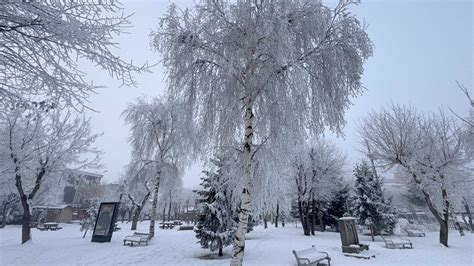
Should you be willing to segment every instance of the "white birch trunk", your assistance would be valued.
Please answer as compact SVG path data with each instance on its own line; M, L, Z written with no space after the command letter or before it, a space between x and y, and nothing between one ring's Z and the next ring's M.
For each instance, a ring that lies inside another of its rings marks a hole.
M251 151L253 135L253 122L254 116L252 110L252 105L246 106L245 119L244 146L244 176L245 180L244 185L241 196L241 201L239 217L237 228L234 238L233 253L230 265L242 265L243 258L244 254L245 242L245 236L247 232L248 221L250 208L250 204L251 198L249 189L251 185L252 166L251 157Z
M154 237L155 229L156 213L158 197L159 187L163 164L163 157L160 158L160 162L159 169L157 175L157 179L156 179L153 193L153 198L151 214L150 219L149 232L150 238Z
M154 186L152 208L150 218L149 232L150 238L154 237L155 230L155 226L156 214L157 204L159 188L159 183L160 177L158 176Z

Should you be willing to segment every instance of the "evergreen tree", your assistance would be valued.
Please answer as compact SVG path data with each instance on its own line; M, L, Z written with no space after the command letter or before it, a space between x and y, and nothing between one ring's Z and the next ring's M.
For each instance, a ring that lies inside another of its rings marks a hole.
M374 219L373 221L376 232L383 230L391 234L392 234L396 223L396 212L392 205L392 197L385 197L385 190L381 187L383 187L383 181L380 176L376 173L371 181L370 186L373 190L373 195L372 202L376 207L377 215L377 219Z
M355 213L360 223L369 226L372 236L373 241L374 239L374 235L379 234L381 230L392 232L396 222L395 217L395 213L391 204L391 198L385 198L383 189L382 188L382 181L374 171L372 167L365 161L362 162L356 166L354 170L354 175L356 179L356 194Z
M227 188L223 179L223 173L222 169L223 163L222 159L218 160L211 161L217 166L218 170L216 173L204 171L205 177L203 177L201 185L204 189L196 192L200 197L199 201L201 205L202 211L198 218L195 231L202 248L208 248L212 251L219 250L219 256L223 255L222 251L223 247L227 246L232 244L236 226L230 202L230 193Z
M324 220L325 224L337 228L337 219L343 217L344 213L348 212L348 208L349 196L350 189L348 185L338 181L338 185L332 196L327 204L327 209L324 213Z

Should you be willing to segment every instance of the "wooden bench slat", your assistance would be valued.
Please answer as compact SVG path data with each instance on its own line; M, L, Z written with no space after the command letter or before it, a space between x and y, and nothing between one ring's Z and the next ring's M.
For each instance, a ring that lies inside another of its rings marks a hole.
M321 261L325 260L328 262L328 266L330 266L330 262L331 258L330 258L328 253L326 252L319 251L315 248L314 244L313 247L309 249L301 250L299 251L293 250L293 254L294 254L297 261L298 265L316 264L320 262Z

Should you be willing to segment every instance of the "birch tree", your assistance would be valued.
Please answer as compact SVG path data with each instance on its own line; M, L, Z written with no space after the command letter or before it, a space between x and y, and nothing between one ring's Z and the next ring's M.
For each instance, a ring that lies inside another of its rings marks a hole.
M234 2L205 0L197 3L193 9L181 11L176 5L171 4L166 14L162 17L158 30L151 34L153 47L159 52L167 74L168 85L171 96L183 100L188 107L187 114L196 124L201 147L217 147L239 141L243 151L243 172L239 220L234 242L232 265L242 265L245 245L245 236L251 201L250 187L253 177L253 165L252 158L255 146L263 143L277 147L297 139L321 132L325 126L339 133L344 124L344 112L350 103L350 97L362 93L360 78L363 72L363 63L372 53L372 45L362 25L348 10L348 6L357 1L343 0L332 10L318 1L258 1L242 0Z
M97 166L100 153L92 146L98 135L91 133L90 120L82 117L75 117L70 112L57 109L43 102L36 104L22 104L3 109L0 113L0 127L4 128L7 134L0 135L0 145L6 148L9 157L6 173L15 184L20 198L23 211L22 228L22 244L31 239L31 232L29 224L31 217L30 206L45 179L58 176L57 172L65 170L68 165L73 165L78 167Z
M381 165L389 167L397 165L402 167L410 176L409 182L413 182L421 193L430 210L440 225L440 233L439 240L444 246L448 247L448 222L452 204L453 188L464 182L470 182L463 177L453 174L463 169L468 165L469 161L463 148L462 130L455 120L445 115L441 110L439 114L433 113L424 115L419 113L412 107L393 105L382 109L380 112L373 112L366 118L360 128L361 136L368 141L372 150L369 156L378 161Z
M136 103L131 103L123 113L126 123L131 126L131 130L130 141L132 148L137 154L138 159L146 164L156 164L156 172L153 179L151 216L150 221L149 234L153 238L155 230L156 212L160 183L164 168L167 163L175 163L180 167L180 163L186 161L185 151L187 146L186 144L185 131L182 130L182 122L179 112L180 108L172 102L166 102L162 99L158 98L154 98L150 100L143 98L138 98Z
M48 100L52 102L60 102L70 105L82 105L87 104L87 98L100 87L87 80L84 73L79 66L79 61L87 61L106 71L113 77L118 79L125 85L132 85L136 83L132 75L137 72L147 71L147 66L136 66L118 57L113 51L118 46L112 40L130 26L129 17L123 13L123 9L119 1L102 1L96 2L78 1L61 1L47 0L45 1L9 1L0 5L0 104L16 102Z

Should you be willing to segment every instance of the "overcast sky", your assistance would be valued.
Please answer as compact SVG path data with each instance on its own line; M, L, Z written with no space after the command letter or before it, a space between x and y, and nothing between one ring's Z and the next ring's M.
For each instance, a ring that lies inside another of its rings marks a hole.
M353 100L353 105L346 114L347 125L344 131L345 137L336 139L338 144L348 155L351 165L362 157L358 150L359 140L356 129L356 123L370 111L392 102L412 105L423 111L435 111L442 107L451 108L461 115L468 114L468 103L454 82L458 80L472 90L474 53L473 48L473 2L468 0L462 1L397 1L364 1L358 6L351 7L351 11L368 24L368 33L375 46L374 54L365 65L363 84L367 90L363 95ZM104 153L103 160L105 175L104 180L110 182L116 181L130 158L130 147L127 141L129 132L120 115L128 103L143 95L155 96L162 95L165 90L164 72L162 66L158 65L152 69L153 73L137 76L138 88L120 87L120 83L110 78L106 73L93 68L85 69L94 83L108 86L92 96L90 106L99 112L91 113L94 131L103 132L103 136L97 141L97 145ZM149 43L149 33L157 27L159 18L165 11L170 1L122 1L126 13L134 13L131 19L134 28L127 29L130 33L117 37L120 47L118 55L137 64L158 62L158 55L151 50ZM200 183L200 168L196 166L185 172L184 186L191 189ZM193 0L175 1L181 7L192 6ZM328 5L333 6L335 2L325 1Z

